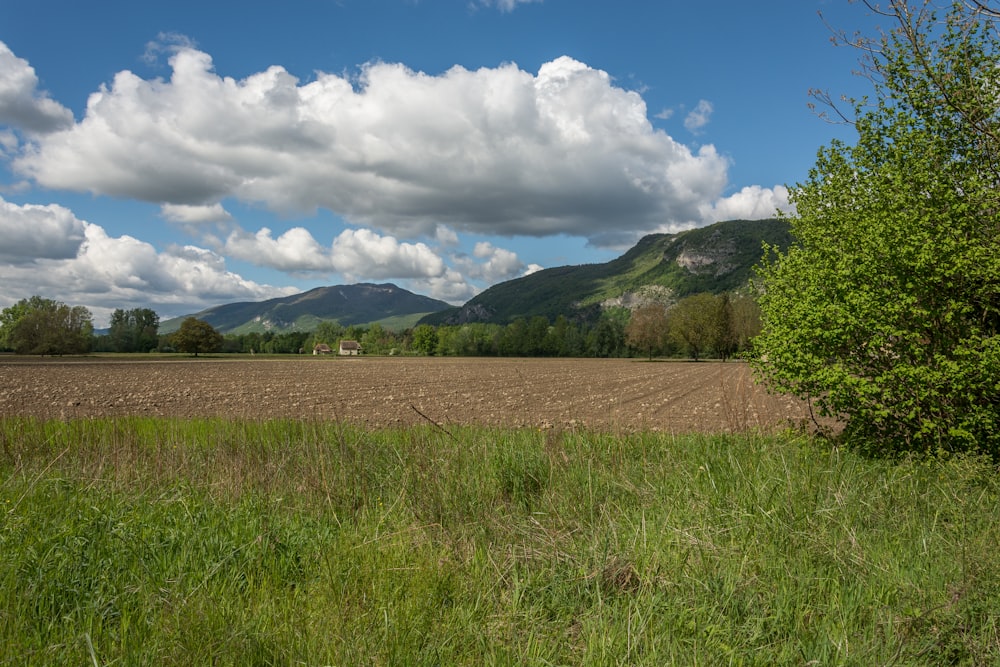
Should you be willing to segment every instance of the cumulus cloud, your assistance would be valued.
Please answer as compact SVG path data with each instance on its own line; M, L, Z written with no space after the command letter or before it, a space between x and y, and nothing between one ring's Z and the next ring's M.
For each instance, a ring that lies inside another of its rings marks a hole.
M258 284L227 270L223 257L209 250L191 246L175 247L159 253L152 245L129 236L112 237L100 226L79 220L68 209L55 205L33 205L17 206L0 200L0 233L6 240L0 253L5 263L0 263L0 283L4 286L1 306L7 306L22 298L37 294L75 305L84 305L92 310L97 326L104 326L115 308L150 307L165 318L185 314L226 302L260 300L297 293L299 289ZM17 258L8 257L13 249L19 250Z
M449 268L442 275L428 278L409 280L407 288L414 292L428 295L455 305L460 305L475 296L480 290L470 283L460 271Z
M450 254L441 248L436 249L424 243L410 243L366 229L346 229L335 237L329 246L322 246L309 231L297 226L276 237L268 227L253 233L237 228L217 249L223 255L297 275L315 274L321 276L339 274L346 282L391 280L403 283L410 289L448 301L471 298L476 292L473 283L491 284L537 271L543 268L536 264L525 265L514 252L486 242L476 243L472 255ZM451 235L438 229L438 236L450 241Z
M164 219L186 225L198 225L210 223L227 223L233 220L231 214L219 203L201 206L178 204L162 204L161 209L161 214Z
M686 115L684 122L684 126L687 130L697 133L709 123L711 115L715 109L712 103L706 100L700 100L694 109Z
M459 244L459 239L455 231L444 225L438 225L435 231L435 239L439 244L447 246L454 246Z
M444 261L424 243L402 243L393 237L381 236L370 230L365 229L353 230L348 229L343 231L333 242L332 251L333 264L337 271L347 276L363 276L370 279L399 278L430 278L443 275L445 271Z
M322 247L309 230L296 226L275 238L269 228L263 228L252 234L243 230L236 230L230 234L221 249L224 254L258 265L298 274L317 272L323 274L340 273L350 280L372 280L426 278L442 275L445 271L444 261L425 243L406 243L389 236L382 236L369 229L345 229L334 239L330 247Z
M352 223L400 238L432 237L441 224L456 232L539 236L561 233L583 236L596 243L609 232L644 231L664 223L698 222L701 208L718 198L725 189L728 163L710 144L693 151L651 125L642 96L615 86L607 73L565 56L544 64L535 75L510 64L472 71L458 66L434 76L391 63L368 63L356 77L319 73L305 85L278 65L240 80L216 74L210 55L182 45L172 54L170 79L145 80L126 70L90 97L83 120L39 139L35 147L14 161L15 170L43 186L150 201L170 206L214 206L227 196L264 205L278 212L308 212L324 207Z
M10 125L31 133L47 133L73 126L74 119L71 111L50 98L47 92L38 89L38 79L34 70L27 61L16 56L5 43L0 42L0 124Z
M473 255L477 261L469 259L461 263L469 277L479 279L491 284L523 275L527 268L515 253L509 250L497 247L489 242L479 242L474 246Z
M789 193L785 186L779 185L769 188L764 188L755 185L745 187L730 196L722 198L703 209L703 219L707 222L715 222L723 220L742 219L758 219L774 217L780 211L786 213L794 213L794 208L790 203L788 197Z
M85 223L77 218L70 210L58 205L17 205L0 198L0 239L4 240L0 246L0 261L21 264L32 263L39 259L68 259L76 256L85 238Z
M300 227L292 228L274 239L270 229L265 227L253 234L242 230L236 230L229 235L222 250L225 255L253 263L257 265L295 273L303 273L312 271L331 272L333 268L328 251L324 250L308 230Z

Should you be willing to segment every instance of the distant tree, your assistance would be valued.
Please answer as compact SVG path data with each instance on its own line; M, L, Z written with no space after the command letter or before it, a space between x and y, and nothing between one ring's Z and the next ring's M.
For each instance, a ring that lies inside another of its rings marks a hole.
M296 354L303 350L307 340L312 335L308 332L298 331L287 331L271 335L262 345L262 351L271 354Z
M11 333L19 321L35 309L46 307L46 304L55 303L38 296L33 296L29 298L21 300L15 304L0 311L0 348L9 349L13 349L13 345L9 339Z
M92 316L89 310L81 306L71 307L66 304L37 296L24 299L0 313L0 334L5 345L19 354L55 355L84 353L90 350L93 340Z
M733 293L730 298L731 316L730 324L732 328L731 334L734 340L737 351L744 352L750 349L753 340L761 331L761 316L760 307L757 301L753 296L743 293Z
M199 353L206 353L219 351L222 347L224 342L223 336L208 323L193 317L188 317L182 323L177 331L173 334L171 339L175 349L198 356Z
M153 310L146 308L137 308L129 310L116 309L111 315L109 335L112 349L117 352L148 352L156 348L158 344L158 337L159 317Z
M367 331L367 327L355 324L347 327L341 339L351 340L360 342ZM329 344L335 347L339 340Z
M697 361L707 352L715 349L719 342L720 334L724 329L723 314L723 303L719 296L709 293L700 293L680 299L668 312L668 327L670 339L686 352L688 356Z
M239 352L246 353L258 353L263 351L264 340L262 334L258 332L249 332L239 336L240 345L239 346Z
M324 343L332 347L336 347L340 339L345 338L345 328L336 322L324 320L319 323L313 333L314 344Z
M714 341L714 349L718 356L724 361L735 355L740 347L736 331L733 298L727 291L716 295L716 313Z
M511 322L504 328L499 341L499 353L503 356L527 356L529 344L528 337L528 323L525 318L521 317Z
M649 303L633 311L625 330L625 338L629 346L647 354L650 360L655 353L661 353L667 344L668 324L666 308L662 304L656 303Z
M588 351L591 356L603 358L620 357L626 355L625 328L629 314L626 308L610 308L602 312L597 323L588 334Z
M246 343L243 335L229 333L224 335L223 340L223 344L220 351L224 353L231 354L241 353L247 351Z
M392 334L380 324L376 322L371 324L366 332L361 336L360 341L365 354L378 355L388 353L394 340Z
M579 357L585 355L586 341L578 326L563 315L558 315L549 331L547 347L553 350L555 355L562 357Z
M413 329L412 336L412 349L422 355L431 356L435 354L438 343L437 329L429 324L421 324Z

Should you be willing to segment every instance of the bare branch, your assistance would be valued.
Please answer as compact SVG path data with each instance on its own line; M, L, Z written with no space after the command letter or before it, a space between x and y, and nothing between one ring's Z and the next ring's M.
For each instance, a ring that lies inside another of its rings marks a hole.
M988 6L987 2L983 2L979 0L966 0L966 5L973 11L984 16L994 19L1000 19L1000 9L995 9Z

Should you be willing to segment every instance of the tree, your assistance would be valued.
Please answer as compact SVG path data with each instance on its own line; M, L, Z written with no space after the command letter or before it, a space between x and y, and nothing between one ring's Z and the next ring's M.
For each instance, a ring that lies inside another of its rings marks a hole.
M437 330L432 325L426 324L420 324L413 329L412 336L412 349L417 352L423 355L430 356L434 355L438 344L438 337Z
M625 328L628 315L628 310L624 308L609 308L601 313L599 320L588 335L588 350L591 355L602 358L623 356L625 349Z
M93 338L92 316L87 308L80 306L71 307L63 303L37 296L22 300L0 313L0 330L5 345L20 354L56 355L85 353L91 349Z
M382 325L376 322L371 324L368 329L360 338L360 342L365 353L375 355L384 354L388 353L392 345L393 338L391 333L385 329Z
M549 346L555 350L555 354L562 357L579 357L584 355L586 351L586 338L581 332L579 326L568 319L563 315L558 315L549 333L550 342Z
M524 318L520 316L505 326L498 342L499 352L502 356L528 356L528 321Z
M732 297L727 291L716 296L716 303L717 311L716 315L715 350L719 357L724 361L735 355L739 349L739 342L737 336L734 305Z
M33 296L29 298L21 300L15 304L0 311L0 348L13 349L14 347L10 340L10 335L19 321L35 309L45 307L46 304L55 303L38 296Z
M137 308L128 310L116 309L111 315L109 334L113 351L121 352L148 352L156 348L158 344L158 337L159 317L153 310L146 308Z
M735 293L730 296L731 320L730 318L731 334L737 352L744 352L750 349L753 339L761 332L761 321L760 308L754 297L744 293Z
M795 242L785 253L776 252L761 265L763 331L755 342L757 371L773 388L815 401L821 414L846 418L845 440L873 453L976 451L1000 457L1000 190L1000 116L997 99L999 43L990 21L971 5L956 1L942 18L929 2L916 7L902 0L893 0L885 11L896 27L875 41L860 42L875 93L873 102L855 104L856 145L835 142L821 150L807 181L792 191L798 215L791 221Z
M705 292L686 297L678 301L668 312L668 337L697 362L706 352L716 349L719 343L721 334L725 329L725 324L722 318L725 304L719 296Z
M529 356L550 356L554 355L556 350L549 347L551 340L548 335L550 327L550 323L547 317L540 315L536 315L529 320L526 332L525 347L525 353Z
M188 317L182 323L179 328L172 336L173 345L178 351L190 353L197 357L199 353L208 353L220 350L224 342L223 336L208 323L193 317Z
M668 325L666 308L660 303L649 303L633 311L625 330L626 343L632 347L648 354L650 360L656 352L661 352L667 344Z
M340 340L345 337L345 327L334 321L324 320L319 322L313 333L314 343L325 343L335 348Z

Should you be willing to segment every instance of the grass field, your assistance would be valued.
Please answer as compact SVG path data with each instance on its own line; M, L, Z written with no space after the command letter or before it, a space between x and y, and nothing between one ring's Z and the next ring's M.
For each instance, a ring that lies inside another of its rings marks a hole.
M613 435L583 430L413 426L396 429L367 429L334 422L116 417L62 421L15 416L0 418L0 664L91 665L778 665L997 664L1000 660L1000 555L997 522L1000 486L994 467L981 461L872 462L796 434L677 436L644 432Z

